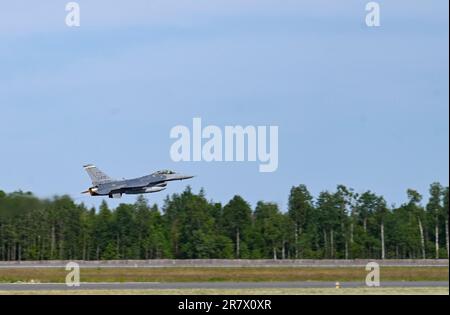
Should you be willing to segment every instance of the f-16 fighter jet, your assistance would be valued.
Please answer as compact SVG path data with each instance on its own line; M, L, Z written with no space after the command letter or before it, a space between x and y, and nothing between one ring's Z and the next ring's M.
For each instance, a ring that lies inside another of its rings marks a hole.
M95 166L90 164L84 166L84 168L92 180L92 187L81 193L87 193L93 196L109 196L109 198L121 198L123 194L139 194L159 192L165 189L169 181L191 179L194 176L182 175L173 171L167 170L158 171L150 175L132 179L114 180L100 170Z

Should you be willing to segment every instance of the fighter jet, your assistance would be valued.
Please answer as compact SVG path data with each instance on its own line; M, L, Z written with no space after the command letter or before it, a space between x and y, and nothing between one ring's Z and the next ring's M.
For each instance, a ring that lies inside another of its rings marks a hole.
M90 177L92 181L92 187L81 193L87 193L93 196L109 196L109 198L121 198L123 194L141 194L158 192L166 189L167 184L169 181L182 180L193 178L193 176L186 175L182 175L170 170L166 170L158 171L152 174L137 178L132 179L114 180L100 170L95 165L89 164L83 166Z

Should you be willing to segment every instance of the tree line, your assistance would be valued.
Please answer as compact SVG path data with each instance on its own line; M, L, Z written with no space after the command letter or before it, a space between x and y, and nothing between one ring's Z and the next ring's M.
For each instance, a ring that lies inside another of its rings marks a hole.
M401 259L448 258L449 248L448 221L449 201L449 188L433 182L429 190L429 199L425 202L417 190L407 189L407 200L399 206L388 206L384 198L370 191L359 193L340 184L335 191L323 191L314 199L305 185L293 186L290 192L287 211L281 211L276 203L259 201L254 209L240 196L235 196L225 205L207 200L203 190L196 194L188 186L183 193L167 196L161 209L156 205L149 205L144 196L139 196L134 204L121 204L112 210L104 200L98 209L77 204L68 196L61 196L50 199L41 199L28 192L0 193L0 260L6 261L23 260L48 260L52 259L73 260L146 259L209 259L213 258L232 259Z

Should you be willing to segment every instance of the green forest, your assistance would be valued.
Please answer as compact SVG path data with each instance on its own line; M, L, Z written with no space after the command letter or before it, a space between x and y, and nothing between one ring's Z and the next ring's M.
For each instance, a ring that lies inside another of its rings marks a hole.
M150 205L144 196L139 196L134 204L122 204L111 210L105 202L97 209L78 204L68 196L61 196L50 199L41 199L28 192L0 193L0 259L5 261L20 260L48 260L52 259L75 260L146 259L319 259L399 259L448 258L448 230L449 188L433 182L430 186L428 201L418 192L409 188L405 194L405 202L398 206L388 205L384 198L370 191L359 193L342 185L337 186L335 191L324 191L314 198L305 185L292 187L286 209L280 209L276 203L259 201L253 209L242 197L237 195L224 205L207 200L204 190L194 194L189 186L182 193L167 196L161 209L156 205Z

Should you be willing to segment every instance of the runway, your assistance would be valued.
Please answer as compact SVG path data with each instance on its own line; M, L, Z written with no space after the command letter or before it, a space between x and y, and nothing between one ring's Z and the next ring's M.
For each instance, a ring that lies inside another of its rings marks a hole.
M369 260L365 259L343 260L263 260L251 260L239 259L235 260L207 259L185 260L172 260L168 259L160 260L155 260L121 260L99 261L72 261L79 264L81 268L169 268L173 267L184 268L232 268L255 267L264 267L268 268L277 267L297 267L320 268L351 268L360 267L364 268L369 263L374 262L378 263L381 267L449 267L449 259L441 259L437 260L433 259L419 260L410 259L392 260ZM0 261L0 269L5 269L14 268L18 269L23 268L64 268L70 261L62 261L57 260L53 261Z
M79 287L69 287L61 283L0 283L0 291L40 291L63 290L147 290L152 289L156 290L185 289L284 289L307 288L335 288L336 282L310 282L192 282L164 283L150 282L102 283L81 283ZM450 282L442 281L428 281L412 282L390 281L381 283L382 288L398 287L403 288L438 287L448 287ZM361 288L366 287L365 283L361 282L340 282L341 288Z

